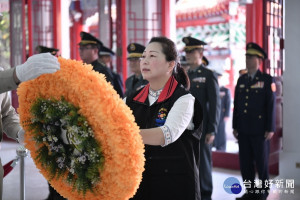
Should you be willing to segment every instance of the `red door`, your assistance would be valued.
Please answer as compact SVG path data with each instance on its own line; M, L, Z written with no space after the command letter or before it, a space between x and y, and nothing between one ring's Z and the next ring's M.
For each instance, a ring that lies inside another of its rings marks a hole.
M268 53L268 59L265 63L263 71L275 77L276 83L276 131L274 136L271 141L270 152L270 156L269 165L270 173L278 175L279 170L278 168L279 164L279 154L282 149L282 145L281 141L282 137L282 127L283 109L282 102L283 104L282 81L282 75L284 70L283 61L283 30L283 0L279 0L275 1L271 0L264 0L264 29L263 33L264 43L264 48Z

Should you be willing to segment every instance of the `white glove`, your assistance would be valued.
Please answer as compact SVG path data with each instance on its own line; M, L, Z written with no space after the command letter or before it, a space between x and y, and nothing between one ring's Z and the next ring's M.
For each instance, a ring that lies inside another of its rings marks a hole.
M28 59L25 63L20 65L16 67L16 75L18 79L22 82L33 79L43 74L49 73L53 73L60 69L60 64L55 56L54 56L49 53L40 53L42 54L37 54L30 57Z
M22 129L20 129L17 134L17 139L18 143L23 145L24 141L24 139L25 131Z

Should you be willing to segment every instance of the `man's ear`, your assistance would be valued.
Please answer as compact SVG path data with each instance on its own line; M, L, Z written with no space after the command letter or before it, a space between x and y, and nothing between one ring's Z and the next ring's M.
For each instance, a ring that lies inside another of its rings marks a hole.
M99 51L99 49L95 48L93 48L94 53L98 55Z

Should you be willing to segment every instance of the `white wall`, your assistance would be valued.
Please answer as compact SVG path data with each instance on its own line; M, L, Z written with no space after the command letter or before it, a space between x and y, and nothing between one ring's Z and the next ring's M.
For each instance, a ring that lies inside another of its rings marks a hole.
M283 178L288 178L295 179L296 184L300 184L300 168L296 168L296 162L300 163L300 66L299 62L300 46L300 27L299 23L300 15L299 9L300 9L300 0L286 0L285 4L285 70L283 76L283 151L280 155L279 176Z
M70 29L69 10L69 6L71 2L71 0L62 0L61 3L61 42L62 48L59 53L64 58L70 58L70 34L69 29Z
M176 44L176 0L170 0L170 34L169 38L172 39Z

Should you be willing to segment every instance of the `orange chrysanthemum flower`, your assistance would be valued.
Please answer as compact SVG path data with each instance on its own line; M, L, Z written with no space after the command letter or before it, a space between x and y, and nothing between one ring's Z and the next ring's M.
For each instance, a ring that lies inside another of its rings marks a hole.
M144 147L141 136L139 134L139 129L130 110L114 90L110 83L106 82L104 75L98 73L92 70L92 66L84 64L78 61L59 58L61 68L57 73L43 75L36 79L22 83L18 89L19 103L19 111L21 123L26 132L25 137L26 148L30 150L36 165L44 176L57 191L63 196L69 199L88 199L117 200L128 199L134 195L141 181L144 168ZM93 189L94 193L89 191L84 195L76 190L72 190L72 186L67 183L66 178L67 174L57 179L51 179L51 175L42 165L37 158L37 150L41 147L32 138L35 132L29 128L28 123L31 123L32 116L30 110L34 102L39 98L60 100L62 98L79 108L79 114L85 117L88 123L93 130L95 139L100 143L105 160L103 167L100 174L100 181Z

